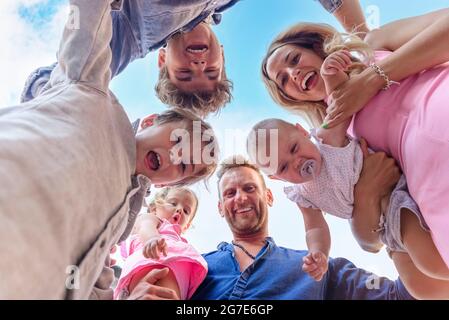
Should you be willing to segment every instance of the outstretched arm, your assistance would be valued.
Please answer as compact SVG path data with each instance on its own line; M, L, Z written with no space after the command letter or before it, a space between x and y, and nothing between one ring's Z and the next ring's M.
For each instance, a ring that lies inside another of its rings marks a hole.
M309 253L304 259L304 266L301 268L317 281L320 281L327 271L328 267L327 263L331 244L330 231L321 211L316 209L299 207L303 215L306 233L306 240L309 252Z
M147 258L158 259L161 254L167 255L167 245L164 238L161 237L158 228L160 224L160 220L155 215L151 214L146 214L140 219L138 224L136 227L138 236L140 241L144 244L143 251L143 255Z
M400 279L393 281L384 277L380 277L375 274L356 267L353 263L346 259L342 258L330 259L329 266L327 289L325 299L334 300L413 300L413 298L402 283Z
M362 39L369 30L366 25L366 21L359 0L319 0L322 6L328 11L333 14L346 31L350 33L354 32L358 32Z
M70 7L71 9L69 19L64 29L63 36L60 45L58 55L58 65L53 72L50 79L50 86L54 86L60 83L69 82L76 82L85 84L102 92L107 92L110 79L110 74L109 67L111 59L111 52L109 45L112 36L111 5L112 0L85 1L81 0L70 0Z
M352 63L351 58L351 54L345 50L339 50L329 55L324 61L321 67L320 72L325 84L326 94L329 95L337 88L349 79L349 75L345 72ZM323 141L323 143L336 147L343 147L348 144L347 134L347 130L350 124L351 120L349 119L336 126L328 130L325 126L318 129L317 134Z

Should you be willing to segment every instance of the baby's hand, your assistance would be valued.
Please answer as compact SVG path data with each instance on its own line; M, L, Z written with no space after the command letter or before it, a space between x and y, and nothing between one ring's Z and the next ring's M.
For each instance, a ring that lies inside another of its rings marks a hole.
M320 281L328 269L328 257L323 253L319 251L314 252L309 252L309 254L302 259L304 263L302 269L305 273L306 272L313 278L317 281Z
M321 67L320 73L323 77L325 76L334 75L340 71L346 71L348 67L352 64L350 51L344 50L339 50L329 55L324 61Z
M162 254L167 257L167 245L165 239L161 237L154 237L147 241L147 242L143 248L143 254L145 258L155 259L159 259L161 254Z

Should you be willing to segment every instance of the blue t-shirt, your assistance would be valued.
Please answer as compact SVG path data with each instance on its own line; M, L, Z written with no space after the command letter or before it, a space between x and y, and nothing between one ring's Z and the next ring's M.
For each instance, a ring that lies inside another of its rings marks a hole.
M208 272L207 276L192 298L198 300L254 300L258 299L273 300L300 300L347 299L386 300L413 299L400 280L393 281L383 277L379 277L367 271L358 268L351 262L343 258L330 258L328 271L321 281L317 282L302 270L303 257L307 255L307 251L290 249L277 246L272 238L267 238L267 243L257 255L255 260L244 272L240 272L238 263L235 258L233 245L225 242L221 243L216 251L203 255L208 264Z

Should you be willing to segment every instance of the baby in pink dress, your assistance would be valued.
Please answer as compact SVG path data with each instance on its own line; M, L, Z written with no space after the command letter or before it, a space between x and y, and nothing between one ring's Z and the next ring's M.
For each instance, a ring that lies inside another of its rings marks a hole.
M320 128L309 133L298 124L294 125L279 119L268 119L256 124L248 140L249 155L259 167L272 178L295 183L292 187L284 188L288 198L296 203L303 214L309 253L304 260L303 270L309 273L314 279L319 281L327 271L327 264L330 247L330 233L322 211L347 219L352 218L354 197L353 190L358 180L363 165L363 154L359 142L346 134L351 119L331 129ZM409 194L405 178L403 175L393 192L382 199L380 226L377 230L380 234L380 239L389 250L410 256L414 264L395 264L406 287L414 281L419 281L426 289L436 287L449 288L448 282L428 273L419 261L414 261L417 252L424 249L429 259L438 255L438 251L432 242L428 227L425 222L416 203ZM339 51L328 56L322 65L321 73L328 94L343 82L348 80L348 75L344 72L351 63L348 52ZM418 237L427 239L433 245L410 247L405 246L409 237ZM402 220L404 215L409 217L406 223ZM435 263L444 264L440 258ZM309 138L315 139L314 144ZM446 293L449 299L449 289ZM277 151L277 158L273 155Z
M126 256L121 275L114 293L114 299L125 298L144 277L153 269L161 269L166 267L170 269L169 275L155 284L174 290L182 300L189 299L204 279L207 273L207 264L203 257L180 235L189 228L197 210L198 202L196 195L190 189L178 187L174 188L166 187L157 193L149 206L148 212L139 216L135 226L134 232L128 240L120 245L122 256Z

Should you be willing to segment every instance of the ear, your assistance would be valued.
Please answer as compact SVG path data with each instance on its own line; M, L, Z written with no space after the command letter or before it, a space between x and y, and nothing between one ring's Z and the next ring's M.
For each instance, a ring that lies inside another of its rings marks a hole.
M158 65L159 69L160 69L165 66L166 62L166 49L162 48L159 50L158 57Z
M311 136L309 135L311 134L298 123L296 123L295 126L300 132L302 134L307 137Z
M160 115L156 114L153 114L144 118L141 123L141 128L144 129L153 125L154 124L154 120Z
M224 214L222 204L220 200L218 203L218 210L221 217L224 217Z
M274 198L271 190L267 188L266 191L267 202L268 206L272 207L273 206Z
M269 178L273 180L284 181L284 180L273 175L268 175Z

